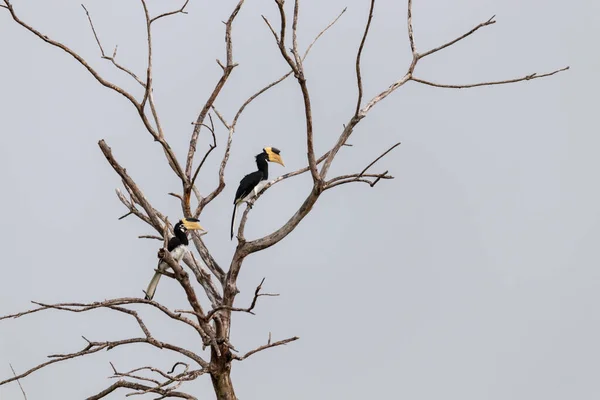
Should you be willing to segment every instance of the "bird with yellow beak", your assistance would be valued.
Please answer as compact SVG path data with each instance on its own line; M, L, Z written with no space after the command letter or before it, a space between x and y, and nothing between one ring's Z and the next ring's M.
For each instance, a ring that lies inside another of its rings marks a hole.
M187 235L188 230L204 230L197 219L193 218L183 218L174 225L174 236L168 241L167 249L178 264L186 253L188 249L189 241ZM161 259L157 267L158 271L154 275L145 293L146 294L145 298L148 300L152 300L154 296L155 292L163 271L166 271L169 267L165 261Z
M261 153L256 156L257 171L251 173L247 175L241 180L234 199L234 207L231 226L231 240L234 235L234 228L237 209L238 205L249 200L257 195L268 181L268 162L273 162L285 166L280 154L280 150L273 147L265 147Z

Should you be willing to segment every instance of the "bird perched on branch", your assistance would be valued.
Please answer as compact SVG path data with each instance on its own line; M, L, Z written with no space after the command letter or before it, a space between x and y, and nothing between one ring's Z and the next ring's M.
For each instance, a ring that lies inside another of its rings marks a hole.
M187 235L188 230L205 230L199 223L198 219L192 218L183 218L174 225L174 236L168 241L167 249L178 264L184 256L187 250L189 242ZM146 300L152 300L163 271L166 271L169 267L168 263L161 259L158 264L157 271L154 275L145 293Z
M257 171L251 173L247 175L241 180L234 199L234 207L231 226L231 240L234 235L234 228L237 208L239 204L249 201L253 197L255 197L262 188L266 185L268 178L268 162L274 162L279 164L285 166L281 157L279 149L272 147L265 147L261 153L256 156Z

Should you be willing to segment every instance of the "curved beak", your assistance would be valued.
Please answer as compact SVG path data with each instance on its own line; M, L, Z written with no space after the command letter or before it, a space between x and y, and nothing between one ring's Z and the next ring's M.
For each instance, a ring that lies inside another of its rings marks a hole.
M183 225L189 230L200 230L205 231L205 230L200 224L198 220L194 218L185 218L181 221L183 221Z
M269 161L280 164L280 165L285 166L283 161L280 155L278 154L272 153L270 154L269 155Z

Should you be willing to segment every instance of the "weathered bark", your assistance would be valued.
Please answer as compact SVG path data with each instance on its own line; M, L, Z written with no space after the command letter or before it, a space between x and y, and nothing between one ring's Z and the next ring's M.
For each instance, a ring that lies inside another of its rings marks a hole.
M231 363L232 357L229 348L225 345L220 346L221 355L217 355L213 348L212 352L211 362L211 378L216 396L217 400L237 400L230 374L231 372ZM228 326L230 324L223 324Z
M234 390L230 375L230 368L218 373L211 374L211 377L217 400L237 400Z

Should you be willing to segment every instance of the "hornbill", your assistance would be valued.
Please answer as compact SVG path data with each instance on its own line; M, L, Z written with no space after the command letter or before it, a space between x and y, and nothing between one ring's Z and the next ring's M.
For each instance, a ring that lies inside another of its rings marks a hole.
M174 236L168 242L167 249L178 264L185 254L189 243L187 236L187 230L204 230L197 219L193 218L183 218L174 225ZM152 300L163 271L166 271L169 267L168 263L161 259L157 267L158 271L154 275L145 292L146 296L145 295L146 300Z
M234 199L234 207L231 225L231 239L233 239L235 222L237 207L241 202L246 202L258 194L267 182L268 178L268 162L274 162L279 164L285 166L281 157L279 149L272 147L265 147L261 153L256 156L257 171L251 173L247 175L241 180Z

